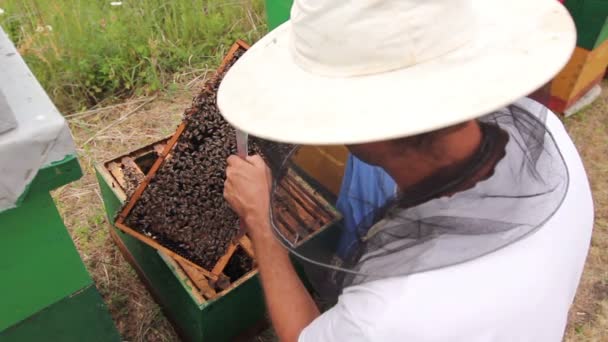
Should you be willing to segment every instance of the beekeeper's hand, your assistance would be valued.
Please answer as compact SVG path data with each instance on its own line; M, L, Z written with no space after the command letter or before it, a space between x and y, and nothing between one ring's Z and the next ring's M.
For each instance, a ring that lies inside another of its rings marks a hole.
M250 234L255 236L261 234L267 235L270 231L270 219L269 215L270 197L270 190L272 178L271 172L260 155L248 156L245 160L235 155L228 157L228 165L226 171L226 180L224 186L224 197L233 209L245 223Z

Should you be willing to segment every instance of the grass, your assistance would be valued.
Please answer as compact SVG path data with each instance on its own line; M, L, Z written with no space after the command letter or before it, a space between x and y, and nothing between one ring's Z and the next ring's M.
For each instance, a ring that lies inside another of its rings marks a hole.
M112 6L110 1L72 0L0 0L0 7L5 11L0 16L0 24L17 46L19 51L60 110L66 113L82 110L97 104L131 96L150 94L162 89L172 89L185 77L191 79L191 75L203 72L210 66L216 65L227 48L238 38L254 41L265 31L264 19L260 15L263 11L263 0L124 0L120 6Z

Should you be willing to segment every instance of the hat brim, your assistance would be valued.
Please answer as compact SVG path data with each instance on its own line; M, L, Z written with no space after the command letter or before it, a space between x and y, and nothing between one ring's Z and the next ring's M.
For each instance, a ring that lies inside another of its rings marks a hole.
M365 143L413 135L434 130L481 116L509 104L543 86L566 64L575 46L576 38L574 23L566 9L557 0L472 0L477 16L477 31L473 41L459 49L435 59L409 67L380 74L343 78L318 76L305 71L294 62L290 50L291 38L289 21L272 31L250 48L226 74L219 88L217 102L222 114L230 124L255 136L280 142L316 145Z

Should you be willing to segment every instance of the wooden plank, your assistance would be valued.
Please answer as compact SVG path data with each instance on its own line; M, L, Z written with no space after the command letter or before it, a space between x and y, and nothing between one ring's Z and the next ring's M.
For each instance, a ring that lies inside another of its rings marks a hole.
M115 194L119 200L123 203L126 201L127 197L123 187L119 184L115 177L112 175L107 167L96 163L96 169L101 176L105 181L112 189Z
M117 158L112 161L117 161L121 159L121 158L125 156L129 156L135 159L150 152L155 150L154 149L155 145L159 145L165 146L170 139L174 135L172 134L162 139L144 146L134 151L132 151L126 154L124 154Z
M122 169L119 163L115 162L110 162L106 166L110 173L121 187L123 190L126 189L126 182L124 178L124 174Z
M277 213L274 216L273 222L274 227L278 230L282 237L288 241L292 244L299 239L297 232L296 232L290 228L288 223L283 219L281 215L279 215L278 210L272 210Z
M127 156L122 158L121 161L124 167L126 167L130 169L135 173L145 177L145 174L135 162L133 158Z
M228 263L230 259L236 250L238 246L238 245L234 243L230 243L225 253L217 262L211 272L218 275L221 274Z
M295 174L291 169L290 171L291 178L288 178L288 182L289 181L304 192L308 194L315 204L332 220L337 218L341 218L341 214L328 202L322 196L300 177Z
M315 210L314 204L311 203L309 199L298 193L296 189L288 184L281 184L280 188L286 193L288 193L293 202L295 212L306 222L308 227L312 230L316 230L322 225L323 221L328 220L322 216L322 211L318 210Z
M125 183L125 192L128 196L132 195L139 185L145 178L144 174L132 158L128 157L123 157L121 160L121 168Z
M276 207L277 216L282 218L287 224L290 230L297 232L302 239L304 237L313 230L308 226L313 222L306 222L303 217L300 216L295 207L296 206L295 202L290 194L286 192L283 188L280 187L275 189L275 200L283 203L283 205Z
M110 162L115 162L120 164L121 159L126 156L130 156L131 158L136 159L141 156L154 150L155 145L160 145L165 146L166 144L171 138L173 135L172 133L171 135L162 139L144 146L137 149L120 155L112 159L105 163L106 167Z
M325 217L321 224L321 226L314 231L303 238L298 240L295 244L297 246L302 244L323 231L325 229L333 225L337 221L341 219L342 215L320 195L307 183L293 171L289 169L286 179L293 188L298 189L299 192L309 198L314 204L315 211L317 211Z
M210 286L209 281L203 274L194 268L190 264L180 261L176 261L183 269L190 279L196 286L201 292L204 297L208 299L214 299L217 295L216 291Z

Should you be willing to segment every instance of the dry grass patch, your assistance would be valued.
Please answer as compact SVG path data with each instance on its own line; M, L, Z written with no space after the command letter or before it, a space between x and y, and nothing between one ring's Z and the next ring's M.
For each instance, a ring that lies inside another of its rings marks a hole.
M582 158L591 184L595 209L595 224L591 246L578 292L573 306L570 313L569 324L566 334L565 341L608 341L608 192L608 82L604 82L602 96L582 112L565 120L567 130L569 131Z

